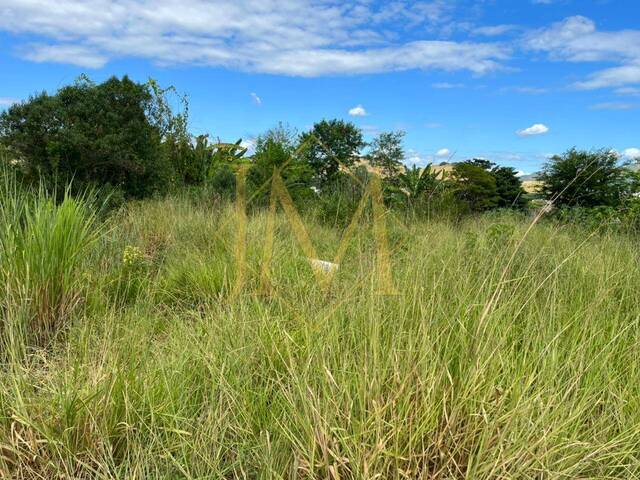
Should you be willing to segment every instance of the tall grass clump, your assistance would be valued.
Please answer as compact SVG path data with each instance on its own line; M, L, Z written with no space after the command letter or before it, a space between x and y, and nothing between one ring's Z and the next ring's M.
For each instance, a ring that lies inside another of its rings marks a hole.
M82 282L78 271L90 246L99 234L94 211L90 206L89 198L64 196L58 204L43 188L33 190L22 186L11 172L4 170L0 183L0 293L0 299L3 317L0 327L6 344L7 338L38 346L45 346L64 328L72 312L81 300Z

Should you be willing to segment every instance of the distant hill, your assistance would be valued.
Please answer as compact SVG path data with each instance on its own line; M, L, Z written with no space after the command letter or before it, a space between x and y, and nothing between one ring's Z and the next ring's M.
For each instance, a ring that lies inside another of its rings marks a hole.
M522 182L523 188L527 193L538 193L542 183L538 180L538 173L533 173L519 177ZM431 167L432 171L439 174L443 177L454 169L455 163L443 163L437 164L432 164ZM364 166L369 171L377 174L381 176L384 176L380 168L371 166L365 157L361 157L356 160L356 166ZM407 167L405 166L402 168L406 171Z
M355 162L355 166L363 166L370 172L375 173L381 176L385 176L384 175L379 167L375 167L370 164L367 158L363 157L359 157ZM446 173L452 171L455 163L443 163L439 164L431 164L431 171L438 173ZM401 170L406 171L408 167L405 165L403 165Z
M533 173L531 174L523 175L519 177L521 181L525 182L526 181L537 181L538 179L538 173Z

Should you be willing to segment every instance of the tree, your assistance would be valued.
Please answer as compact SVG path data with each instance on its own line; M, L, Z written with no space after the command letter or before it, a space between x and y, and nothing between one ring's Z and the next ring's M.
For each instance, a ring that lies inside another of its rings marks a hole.
M455 185L456 196L461 200L468 204L469 208L474 211L481 211L493 208L497 206L499 198L497 193L496 178L487 170L473 161L467 161L455 164L452 171L451 178Z
M525 192L515 170L511 167L505 167L499 166L489 160L482 158L474 158L468 162L474 165L482 168L493 176L496 182L497 204L496 206L500 208L522 208L526 205Z
M255 150L253 157L253 163L248 173L248 182L258 201L266 202L270 193L272 176L275 172L279 173L289 193L294 201L306 198L311 194L311 182L312 172L308 164L296 155L295 143L296 133L284 125L280 124L257 138Z
M497 206L501 208L524 208L527 203L525 196L525 192L522 186L522 183L514 168L507 167L496 166L492 168L491 173L495 178L496 182L496 189L498 197Z
M403 170L403 161L405 157L402 142L406 132L400 131L394 132L384 132L379 134L371 143L371 151L368 156L370 165L380 168L387 181L393 181Z
M170 163L160 151L162 135L159 127L151 122L148 115L152 107L153 97L147 85L134 82L125 76L121 79L113 77L101 84L95 84L85 77L81 77L75 84L60 89L55 95L39 94L22 103L14 105L0 115L0 142L18 152L29 174L58 179L67 182L73 179L76 185L89 184L106 184L123 189L126 194L133 196L143 196L166 187L172 179L173 173Z
M313 179L317 186L321 188L336 179L341 166L350 167L355 163L356 156L365 145L361 131L354 124L335 119L330 121L324 120L315 124L311 130L302 134L299 140L300 152L302 157L308 164L313 172Z
M555 155L544 165L539 179L543 182L542 191L546 198L554 201L557 206L577 206L584 207L607 206L617 207L629 192L630 186L628 175L619 163L618 155L611 150L581 151L573 148L561 155Z

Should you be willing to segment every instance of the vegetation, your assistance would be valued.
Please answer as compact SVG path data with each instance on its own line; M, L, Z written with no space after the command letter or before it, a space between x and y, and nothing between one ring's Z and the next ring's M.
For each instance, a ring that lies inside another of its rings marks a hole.
M36 238L18 250L24 266L2 294L4 371L0 378L0 472L11 478L290 478L532 478L633 478L639 475L640 415L636 353L639 331L635 286L640 282L640 260L634 239L615 233L589 234L544 223L532 226L519 215L484 216L457 224L386 218L396 296L376 295L375 242L367 220L359 224L328 297L318 286L282 215L277 216L270 296L256 295L268 217L263 210L250 215L247 230L247 275L245 289L235 298L237 223L233 207L224 202L208 206L180 196L129 204L109 219L98 240L75 234L65 238L35 225L88 225L91 205L81 200L55 205L36 195L27 209L9 201L17 191L4 189L2 214L23 217L24 229ZM53 297L64 318L55 342L43 343L9 333L17 320L37 322L41 310L29 300L40 295L48 278L64 280L64 292ZM305 223L322 258L332 258L343 232L305 215ZM55 252L56 265L43 269L41 252ZM3 236L1 259L14 262L18 255L8 256ZM33 281L25 274L33 268L40 272Z
M152 106L153 95L147 88L125 77L121 80L114 78L97 85L83 78L72 86L63 87L56 95L51 96L45 93L32 97L28 101L14 105L0 115L0 134L4 143L19 154L25 174L36 181L40 175L57 180L64 185L73 178L77 185L104 184L121 188L129 196L143 196L168 186L171 180L171 169L166 159L160 154L161 138L160 128L150 122L147 112Z
M543 183L543 191L546 196L553 199L555 204L559 206L580 207L590 207L605 206L616 207L620 205L629 194L633 184L630 180L630 174L619 163L618 155L610 150L602 150L589 152L579 151L574 148L559 156L554 156L545 164L540 179Z
M456 163L453 169L452 178L456 185L456 193L459 199L469 205L469 208L474 211L482 211L494 208L498 205L499 197L497 191L497 186L496 177L489 172L482 166L472 161Z
M258 137L252 153L239 141L227 143L188 133L188 106L179 95L181 113L174 113L170 96L176 93L151 81L141 85L124 77L96 85L85 79L52 95L41 94L0 114L0 478L385 478L640 478L640 373L636 361L640 330L636 288L640 278L638 181L610 151L569 151L544 166L542 198L525 195L515 171L480 158L454 164L450 169L403 167L402 132L384 133L374 139L366 156L362 133L353 123L326 119L300 135L282 124ZM284 185L293 202L271 211L273 176ZM336 254L340 264L327 289L317 282L318 269L331 269ZM395 294L380 294L383 272L390 272ZM382 189L370 172L369 167L382 169Z
M340 120L324 120L315 124L311 130L302 134L300 138L301 152L305 160L313 171L315 184L321 188L336 180L341 167L351 167L355 162L356 157L365 145L362 133L354 124Z
M395 179L404 169L403 163L405 159L405 155L402 142L405 132L399 131L395 132L384 132L378 135L371 143L371 151L369 155L369 163L373 166L380 167L382 174L387 178Z

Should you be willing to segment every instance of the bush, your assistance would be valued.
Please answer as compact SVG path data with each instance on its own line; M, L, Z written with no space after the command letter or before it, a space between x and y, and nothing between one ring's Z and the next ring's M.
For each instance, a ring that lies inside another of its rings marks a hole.
M470 161L455 164L451 177L455 185L456 196L468 205L470 210L475 211L484 211L498 206L499 197L497 192L496 177L480 165Z
M54 95L43 93L30 97L27 101L13 105L0 115L0 142L17 154L27 177L36 180L41 177L50 182L68 183L73 179L74 188L81 190L88 185L108 186L122 189L127 196L142 197L167 188L174 178L174 170L167 155L161 149L164 130L154 121L154 102L159 101L148 84L135 83L126 76L121 79L113 77L101 84L95 84L83 76L73 85L62 88Z
M255 153L253 157L253 163L248 173L247 181L254 205L267 205L271 190L271 180L274 173L278 171L289 194L296 205L300 206L314 194L311 188L312 171L307 163L299 158L295 150L295 133L282 124L257 138Z
M320 220L323 224L341 227L345 227L350 224L366 190L369 179L365 167L357 168L353 176L342 172L337 175L333 182L325 187L319 196L316 213ZM368 204L364 211L369 213L370 209Z
M611 150L579 151L574 148L561 155L554 156L544 165L542 173L539 178L543 183L542 192L547 199L552 200L557 207L580 207L588 208L603 206L618 207L631 192L634 187L631 176L619 163L618 155Z

